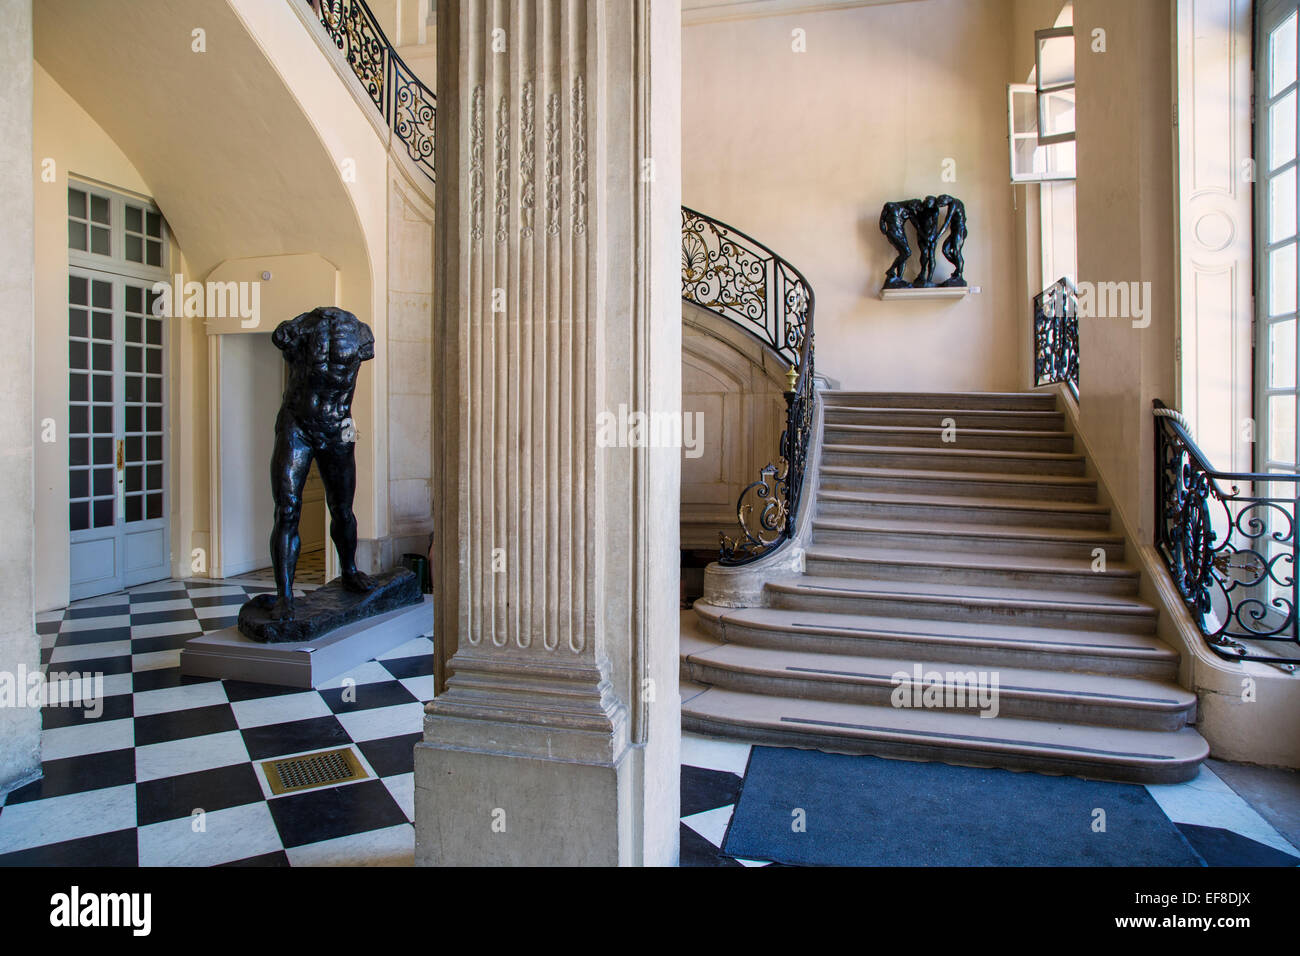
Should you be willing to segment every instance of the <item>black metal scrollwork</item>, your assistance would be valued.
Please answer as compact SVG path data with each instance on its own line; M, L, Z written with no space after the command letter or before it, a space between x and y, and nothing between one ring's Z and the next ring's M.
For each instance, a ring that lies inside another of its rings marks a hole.
M371 101L379 111L411 158L432 180L436 180L433 162L436 95L419 80L396 52L364 0L307 0L327 34L341 52Z
M740 532L736 538L721 534L719 562L725 565L745 564L775 550L793 535L799 507L816 404L813 355L814 295L806 279L791 264L751 237L710 217L682 207L682 298L732 321L761 340L791 364L791 389L785 393L787 412L776 463L764 465L757 480L745 487L736 503Z
M1289 473L1228 473L1215 471L1172 410L1156 399L1156 511L1155 544L1172 579L1211 649L1226 659L1300 665L1300 639L1297 634L1298 587L1295 516L1300 488L1300 475Z
M1079 391L1078 293L1067 278L1061 278L1034 298L1035 386L1064 382L1068 385L1077 399Z

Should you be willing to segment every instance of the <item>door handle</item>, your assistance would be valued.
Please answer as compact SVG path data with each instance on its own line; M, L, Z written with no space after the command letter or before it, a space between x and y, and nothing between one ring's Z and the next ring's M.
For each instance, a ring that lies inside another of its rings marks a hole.
M125 465L125 452L124 439L118 439L116 445L116 467L119 472L124 471Z

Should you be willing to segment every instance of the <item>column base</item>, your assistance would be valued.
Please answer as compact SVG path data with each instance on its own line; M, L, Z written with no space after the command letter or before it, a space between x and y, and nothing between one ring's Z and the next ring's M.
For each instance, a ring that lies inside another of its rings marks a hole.
M425 741L415 746L416 866L613 866L630 864L634 838L630 748L624 748L614 764L582 763L533 755L467 750Z

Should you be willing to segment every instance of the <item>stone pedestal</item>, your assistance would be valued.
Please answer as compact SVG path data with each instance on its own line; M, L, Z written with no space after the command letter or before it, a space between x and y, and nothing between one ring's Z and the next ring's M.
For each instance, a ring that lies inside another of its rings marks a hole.
M427 865L676 863L678 823L677 563L680 449L597 445L597 422L620 406L680 417L680 233L679 137L680 9L676 0L591 3L578 0L439 0L435 336L445 350L434 421L438 533L433 551L437 696L427 707L424 739L415 752L416 860Z

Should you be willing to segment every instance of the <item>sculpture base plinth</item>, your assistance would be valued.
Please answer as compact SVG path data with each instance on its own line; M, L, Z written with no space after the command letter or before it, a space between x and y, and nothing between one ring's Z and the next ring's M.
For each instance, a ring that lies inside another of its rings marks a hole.
M291 643L263 643L252 640L233 627L192 638L181 651L180 666L183 675L237 680L302 688L311 688L433 630L433 596L424 596L420 602L339 627L313 640Z
M271 609L276 600L274 594L259 594L243 605L238 616L238 630L252 640L268 643L287 643L314 640L341 626L420 602L422 593L419 580L413 572L403 568L374 576L372 590L365 592L354 592L345 588L340 577L295 599L295 616L289 620L276 620L271 618Z

